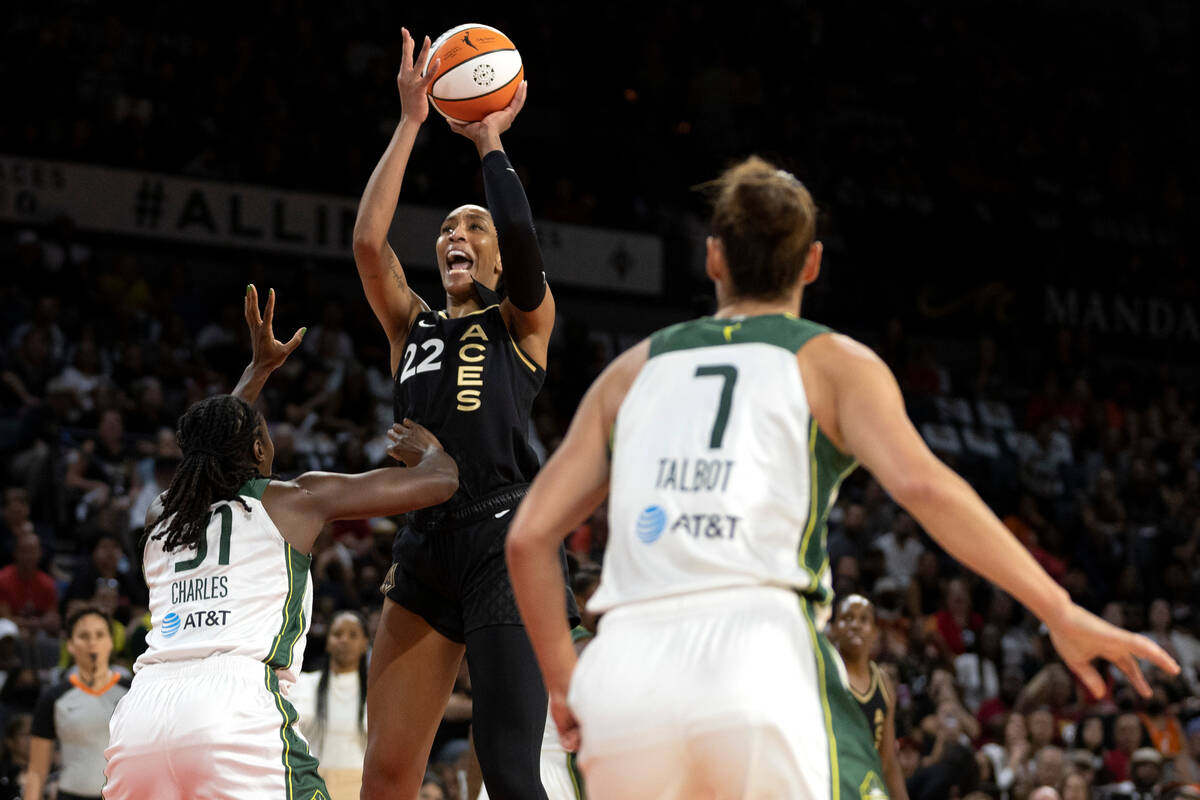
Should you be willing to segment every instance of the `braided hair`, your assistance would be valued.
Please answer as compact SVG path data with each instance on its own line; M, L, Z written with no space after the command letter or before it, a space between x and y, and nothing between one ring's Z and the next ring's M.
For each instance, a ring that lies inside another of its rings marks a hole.
M231 395L217 395L194 403L179 420L177 435L183 456L169 487L163 496L163 509L161 517L165 522L150 538L164 539L163 548L167 553L177 548L196 548L207 528L212 504L224 500L237 500L249 512L249 506L236 493L246 481L259 476L257 468L248 456L259 434L259 415L247 402Z

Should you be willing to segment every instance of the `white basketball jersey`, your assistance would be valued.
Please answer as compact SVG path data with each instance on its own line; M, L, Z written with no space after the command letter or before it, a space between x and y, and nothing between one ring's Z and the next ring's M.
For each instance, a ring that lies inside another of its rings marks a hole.
M732 319L703 318L664 329L652 337L649 359L633 383L619 411L613 433L608 539L600 585L587 606L598 613L620 605L685 593L741 585L778 585L813 595L816 602L829 602L831 595L824 520L842 479L856 463L833 446L813 420L794 354L811 338L829 330L791 315L766 315Z
M245 655L274 667L281 683L293 684L302 660L311 613L310 556L297 551L282 537L260 500L269 480L256 478L238 490L249 511L237 500L213 503L205 539L198 548L164 552L162 539L148 539L143 559L153 626L147 637L148 648L134 664L135 672L145 665L206 658L215 655Z

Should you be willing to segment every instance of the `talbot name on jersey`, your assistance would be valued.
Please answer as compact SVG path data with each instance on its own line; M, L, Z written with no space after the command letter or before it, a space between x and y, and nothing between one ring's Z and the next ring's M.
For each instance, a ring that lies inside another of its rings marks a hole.
M228 597L227 576L214 576L216 577L187 579L174 582L171 587L171 601L174 605L204 600L219 599Z
M734 463L731 459L692 459L660 458L657 474L655 488L662 489L672 489L683 492L699 492L726 491Z
M682 514L672 524L669 530L673 533L685 534L697 539L734 539L741 517L725 514Z

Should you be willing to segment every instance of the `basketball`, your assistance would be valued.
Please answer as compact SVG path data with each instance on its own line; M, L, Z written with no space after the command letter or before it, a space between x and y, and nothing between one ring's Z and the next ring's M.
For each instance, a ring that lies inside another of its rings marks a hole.
M479 121L488 114L503 108L511 101L524 75L521 58L512 41L499 30L482 24L464 24L445 31L431 46L429 56L421 71L424 76L433 61L440 59L438 71L427 92L432 106L447 119L466 123Z

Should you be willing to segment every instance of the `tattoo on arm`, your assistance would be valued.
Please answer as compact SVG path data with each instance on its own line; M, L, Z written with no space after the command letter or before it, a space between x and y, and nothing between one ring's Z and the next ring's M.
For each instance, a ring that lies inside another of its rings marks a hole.
M407 288L406 282L403 276L397 268L393 266L390 271L393 278L396 284L397 288L403 290Z

